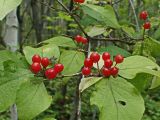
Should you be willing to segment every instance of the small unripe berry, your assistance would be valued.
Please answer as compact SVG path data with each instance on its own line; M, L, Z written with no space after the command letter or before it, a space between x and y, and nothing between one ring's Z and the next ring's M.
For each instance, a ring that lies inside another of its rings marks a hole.
M87 67L84 67L82 70L82 74L86 76L90 75L91 71L91 69Z
M90 55L90 59L94 62L92 63L97 63L100 59L100 55L96 52L94 52Z
M104 61L108 59L110 59L110 54L108 52L104 52L102 56L102 57Z
M54 69L57 73L58 73L62 72L64 68L63 64L55 64Z
M144 28L145 29L150 29L151 27L151 26L150 22L146 22L146 24L145 22L143 26Z
M113 67L112 69L111 67L111 75L114 76L114 77L118 75L119 69L117 67Z
M31 71L36 74L41 71L41 67L40 63L36 62L34 62L31 66Z
M104 61L104 65L106 68L110 68L113 64L112 60L108 59Z
M116 55L114 59L117 64L122 63L124 59L125 58L121 55L120 54Z
M36 62L40 63L41 61L41 57L37 54L36 54L32 57L32 61L33 63Z
M45 57L41 59L41 63L44 68L45 68L50 64L50 60L46 57Z
M86 58L84 62L84 66L87 67L91 68L92 66L93 68L93 62L90 58Z
M102 68L102 73L105 77L109 77L111 74L111 70L105 67Z
M142 11L139 16L141 18L139 19L146 20L148 16L148 15L147 11Z
M57 74L57 72L52 68L51 68L47 70L46 69L45 74L46 78L50 80L56 78Z

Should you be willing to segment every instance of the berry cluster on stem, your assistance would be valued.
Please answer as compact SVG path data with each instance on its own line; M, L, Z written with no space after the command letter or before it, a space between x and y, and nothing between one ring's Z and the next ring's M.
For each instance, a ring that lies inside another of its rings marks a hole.
M38 74L38 73L42 72L43 76L44 74L46 78L50 80L56 78L57 74L58 74L63 71L64 67L63 64L58 63L53 66L55 67L47 68L50 64L51 63L49 58L45 57L42 57L42 58L37 54L36 54L32 57L32 61L31 70L34 74ZM43 66L43 70L42 68Z
M104 76L105 77L110 77L112 75L114 77L116 77L118 75L119 69L115 66L118 64L122 63L124 59L124 57L123 56L119 54L114 57L114 60L115 64L113 64L113 61L109 58L111 58L109 53L108 52L104 52L102 56L102 58L104 62L104 64L102 68L101 67L101 71L99 68L98 63L100 59L100 55L96 52L93 52L90 56L90 57L85 59L84 62L84 67L82 69L82 73L83 75L88 76L91 74L91 70L92 68L94 63L97 63L98 71L99 69L99 74Z

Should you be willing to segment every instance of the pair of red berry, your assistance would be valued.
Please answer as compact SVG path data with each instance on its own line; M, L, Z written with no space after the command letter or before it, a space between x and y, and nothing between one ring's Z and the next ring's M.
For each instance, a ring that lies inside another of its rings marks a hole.
M148 12L146 11L142 11L139 15L140 19L142 20L146 20L148 17ZM150 29L151 27L151 23L147 21L147 22L144 23L143 26L144 29Z
M45 77L50 80L56 78L57 74L58 74L63 71L64 67L63 64L57 63L59 64L55 64L54 67L55 68L50 68L45 71Z
M84 61L84 66L82 70L82 74L86 76L91 74L91 68L93 67L93 63L98 63L98 62L100 59L100 55L96 52L95 52L91 54L90 57L91 58L86 58Z
M88 42L87 38L83 37L79 35L78 34L75 38L75 41L78 43L87 44Z
M108 52L104 52L106 53L103 53L102 57L104 61L104 65L102 69L102 74L106 77L110 77L111 75L115 77L118 75L119 69L115 66L118 64L122 63L124 59L122 55L119 54L114 57L114 61L117 63L113 66L113 62L110 58L110 54Z
M50 63L50 60L46 57L41 58L38 54L35 54L32 58L32 62L33 62L31 66L31 68L32 72L36 74L42 70L41 64L45 69Z
M106 77L109 77L111 75L115 76L117 75L119 70L116 66L118 64L123 62L124 59L122 55L116 55L114 59L114 60L116 63L116 65L113 67L112 68L113 62L110 58L110 54L108 52L104 52L102 56L102 58L104 61L104 65L102 69L100 70L102 70L102 74ZM82 74L86 76L91 74L91 68L93 67L93 63L98 63L98 62L100 59L100 55L96 52L95 52L91 54L90 57L91 58L86 58L84 62L84 66L82 70Z
M80 3L84 3L86 1L84 0L72 0L75 2Z

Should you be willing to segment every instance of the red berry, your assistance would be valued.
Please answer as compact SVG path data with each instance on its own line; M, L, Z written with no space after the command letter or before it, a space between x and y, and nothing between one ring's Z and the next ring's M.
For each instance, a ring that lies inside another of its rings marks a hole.
M139 16L141 18L139 19L146 20L148 16L148 15L147 11L142 11Z
M113 76L117 76L118 74L119 69L117 67L113 67L112 69L111 67L111 75Z
M37 54L35 54L32 58L32 62L36 62L40 63L41 61L41 57Z
M106 68L110 68L113 64L112 60L108 59L104 61L104 65Z
M100 59L100 55L96 52L94 52L90 55L90 59L94 62L92 63L97 63Z
M120 55L116 55L114 59L117 64L120 63L122 63L124 59L124 57L123 56L119 54Z
M87 44L88 42L87 38L82 37L81 40L81 41L83 44Z
M41 59L41 63L44 68L45 68L50 64L50 60L46 57L45 57Z
M111 70L105 67L102 68L102 73L105 77L109 77L111 74Z
M91 71L91 69L87 67L84 67L82 70L82 74L86 76L89 75L90 75Z
M151 26L150 22L146 22L146 24L145 22L143 26L144 28L145 29L150 29L151 27Z
M86 58L84 62L84 66L87 67L91 68L92 66L93 68L93 62L90 58Z
M36 74L41 71L41 67L40 63L36 62L34 62L31 66L31 71Z
M102 56L103 60L111 59L110 58L110 54L108 52L104 52Z
M57 73L58 73L62 72L64 68L63 64L55 64L54 69Z
M85 0L74 0L74 2L80 3L84 3Z
M82 36L78 35L75 37L75 41L78 43L80 43L82 38Z
M56 78L57 74L57 72L52 68L51 68L47 70L46 69L45 74L46 78L50 80L51 79L52 79Z

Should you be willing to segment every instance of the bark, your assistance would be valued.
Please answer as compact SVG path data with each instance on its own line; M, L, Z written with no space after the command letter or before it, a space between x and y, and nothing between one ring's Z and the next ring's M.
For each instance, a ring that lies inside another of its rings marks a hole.
M6 16L6 21L4 25L3 31L3 35L1 36L3 36L3 40L5 44L5 46L12 51L16 51L17 50L19 45L18 38L18 33L19 25L17 17L17 9L15 9Z
M33 26L35 30L36 38L38 43L42 41L42 29L41 14L40 9L41 9L38 1L36 0L32 0L31 2L32 12Z
M3 31L3 40L5 44L8 48L9 49L14 52L15 51L18 49L19 44L18 40L19 34L19 25L17 15L17 9L15 9L6 16L6 19ZM15 104L11 107L10 108L11 116L11 120L18 120L18 116L16 104Z

